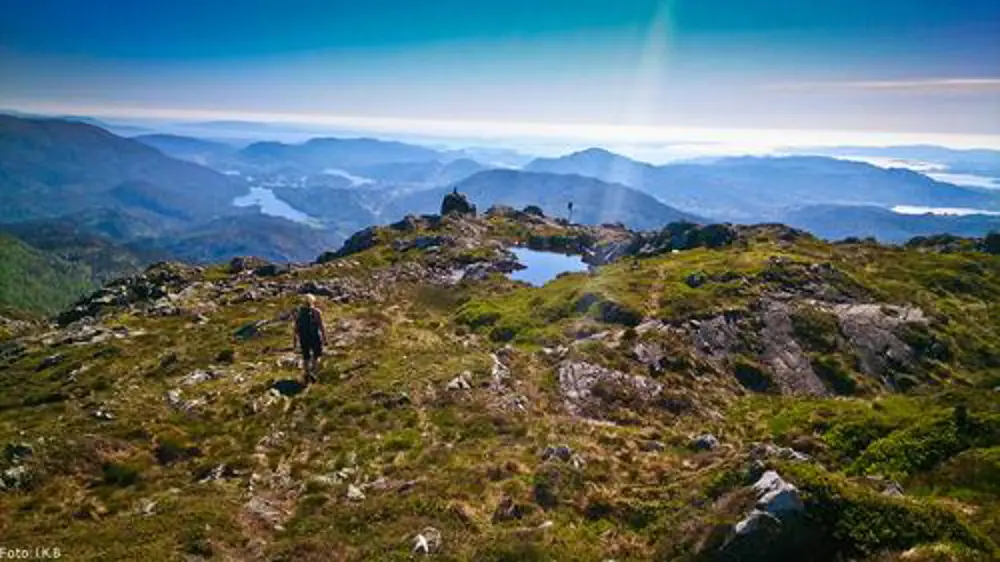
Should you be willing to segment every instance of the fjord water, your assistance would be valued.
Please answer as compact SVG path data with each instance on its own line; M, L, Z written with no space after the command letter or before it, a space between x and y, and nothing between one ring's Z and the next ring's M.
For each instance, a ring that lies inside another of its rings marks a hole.
M259 206L261 213L268 215L285 218L300 223L310 223L311 219L308 215L296 209L284 201L278 198L270 189L259 187L251 187L249 194L238 197L233 201L233 205L238 207L255 206Z
M512 252L516 255L518 261L526 267L510 274L511 279L526 282L534 286L541 286L564 272L573 272L588 271L588 266L580 256L533 250L525 248L513 248Z
M955 207L936 207L905 205L897 205L892 208L892 211L898 214L913 215L922 215L926 214L942 216L962 216L977 215L1000 216L1000 212L983 209Z

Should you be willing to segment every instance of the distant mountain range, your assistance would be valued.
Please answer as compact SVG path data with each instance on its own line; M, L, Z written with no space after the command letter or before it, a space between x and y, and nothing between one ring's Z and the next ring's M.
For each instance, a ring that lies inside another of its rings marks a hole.
M909 145L907 146L873 147L855 146L819 147L808 149L793 149L798 152L807 152L820 155L858 157L876 157L937 164L945 166L948 172L1000 177L1000 150L984 149L954 149L930 145Z
M356 139L316 138L300 144L286 144L278 142L263 142L255 143L241 150L239 154L246 161L265 168L292 167L304 173L320 173L329 169L338 169L361 173L365 167L394 163L421 163L433 161L441 157L440 153L430 148L398 142L364 138Z
M473 146L455 150L448 150L444 151L445 156L452 159L460 159L464 158L473 160L484 164L491 167L504 168L519 168L524 166L536 157L525 153L510 149L501 148L479 147Z
M901 216L886 209L898 205L1000 210L1000 192L954 186L908 170L883 168L821 156L723 158L710 162L656 166L596 148L556 158L535 158L522 170L495 168L491 158L523 160L525 155L510 151L476 148L452 150L367 138L320 138L301 143L258 142L244 146L191 137L156 133L125 139L99 127L101 122L85 118L56 119L0 115L0 228L38 250L87 267L96 280L120 274L155 259L172 258L211 262L236 254L253 254L275 260L309 260L367 225L397 220L408 213L438 213L442 196L453 188L466 193L483 210L496 203L520 208L535 204L552 216L567 216L567 203L574 203L574 221L589 224L620 222L634 229L657 229L673 221L787 222L831 238L872 235L888 241L942 232L979 236L997 227L996 217ZM249 193L251 186L309 217L264 215L257 207L234 207L234 200ZM957 153L966 162L987 162L991 154L970 151ZM901 147L913 154L937 147Z
M237 147L229 144L197 138L170 134L149 134L132 137L134 140L155 148L172 157L193 162L210 167L226 167L227 161L232 161L238 151Z
M137 124L124 123L117 120L112 120L100 119L88 116L74 115L62 115L56 116L39 114L8 109L0 109L0 116L8 116L27 119L36 119L55 120L84 123L98 127L120 136L128 136L150 134L156 132L148 127Z
M568 202L574 205L573 221L585 224L596 224L620 222L634 229L656 229L667 223L680 221L705 222L703 218L673 208L638 190L588 177L512 170L487 170L474 175L449 188L426 190L405 194L391 201L382 209L381 216L389 221L410 213L438 213L443 196L452 189L465 193L482 211L495 203L520 208L535 204L552 216L567 216Z
M439 151L418 145L369 139L316 138L302 144L289 144L277 142L258 142L241 149L226 143L176 135L156 134L133 137L138 141L156 148L173 157L193 162L225 172L239 172L250 175L261 174L306 177L309 184L331 183L330 177L350 178L355 181L342 181L335 187L370 186L435 186L448 185L490 167L464 155L463 151Z
M790 157L741 157L720 159L708 164L672 164L657 166L637 161L600 149L590 149L554 159L536 159L525 168L530 171L584 175L622 184L647 192L666 204L714 219L735 222L764 222L776 220L794 208L816 205L872 205L888 207L906 205L1000 209L1000 194L938 182L916 172L900 169L883 169L868 164L823 157L796 156Z
M41 119L23 119L0 115L0 175L0 222L12 222L86 212L99 208L110 208L160 221L165 229L230 213L232 199L248 190L244 183L202 166L168 157L158 150L132 140L119 137L98 127L78 122Z
M245 181L188 161L172 158L160 150L136 140L119 137L96 126L80 122L52 119L28 119L0 115L0 228L56 253L95 267L99 274L115 274L135 263L147 263L154 256L213 261L234 250L277 260L309 260L343 240L340 235L234 206L233 199L249 192ZM157 136L144 141L168 146L168 150L212 146L182 138ZM81 236L102 249L81 252L77 241Z
M359 175L385 184L420 185L439 186L450 185L489 168L485 165L467 158L460 158L452 161L394 162L364 166L355 169Z
M916 236L926 236L943 233L972 237L981 237L993 231L1000 232L1000 216L986 215L953 216L900 214L883 208L867 206L851 207L829 205L805 207L785 214L781 219L782 223L807 230L821 237L834 240L850 237L873 237L883 242L902 243Z

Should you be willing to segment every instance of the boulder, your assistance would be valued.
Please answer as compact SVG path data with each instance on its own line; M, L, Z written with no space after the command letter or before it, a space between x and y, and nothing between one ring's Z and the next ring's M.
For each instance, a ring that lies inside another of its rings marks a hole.
M410 214L405 216L403 219L395 223L390 224L390 228L397 231L410 232L417 230L420 224L419 219L414 215Z
M696 288L700 287L705 284L707 280L706 276L702 273L698 272L690 274L685 278L685 282L688 286L692 288Z
M789 447L782 447L771 444L756 443L751 447L750 454L751 458L755 460L761 460L769 458L778 458L784 460L803 462L812 459L809 455L795 450Z
M182 390L174 388L168 391L165 397L169 406L175 410L186 413L191 413L204 404L204 400L202 399L184 400Z
M239 340L248 340L257 336L260 334L262 328L269 323L267 320L257 320L245 324L234 332L234 337Z
M200 369L192 372L181 380L181 384L188 386L196 385L223 377L225 373L217 370L200 370Z
M467 390L471 389L471 385L469 381L471 374L466 371L456 377L447 383L445 388L450 391Z
M357 502L362 501L367 497L359 486L351 484L348 486L346 496L348 500Z
M775 532L780 526L780 521L772 515L766 512L757 510L753 511L733 526L733 531L736 536L747 536L764 532Z
M859 370L865 374L877 377L883 376L895 367L912 365L915 359L915 352L901 337L906 325L926 325L929 321L919 308L871 304L841 304L835 306L833 310L838 319L840 330L854 349L857 356Z
M694 450L703 451L709 451L717 449L720 445L718 438L711 434L706 434L695 437L691 442L691 446Z
M518 213L514 208L507 205L496 204L489 207L485 213L485 216L490 217L494 217L515 218Z
M476 216L476 206L470 202L466 194L460 193L456 190L446 195L442 202L440 215L445 216L450 214L469 215Z
M664 387L650 378L623 373L581 361L564 360L558 367L558 384L566 408L571 414L591 418L606 418L612 409L619 407L642 409L654 403Z
M427 527L414 537L414 544L413 552L428 555L439 551L442 544L442 533L433 527Z
M253 270L254 274L259 277L272 277L285 274L291 271L290 266L271 263L268 263L257 267Z
M639 362L647 366L651 374L659 374L664 371L667 357L665 352L661 346L651 343L637 343L633 349L632 356Z
M543 210L539 207L535 205L527 205L523 210L524 214L533 216L538 217L545 217Z
M255 269L268 264L267 260L252 256L238 256L231 259L229 263L228 269L231 274L236 274Z
M733 355L747 350L743 338L746 321L739 313L726 313L711 318L690 321L691 337L693 347L700 356L718 360L725 359Z
M31 487L34 481L34 475L26 466L13 466L0 472L0 491L15 490L23 490Z
M38 365L36 368L36 371L41 371L59 364L66 358L63 354L54 354L45 357Z
M4 448L2 457L4 461L17 463L30 458L33 456L33 449L28 445L21 443L8 443Z
M766 471L750 489L756 498L755 506L741 519L729 528L728 536L715 552L703 553L704 560L743 560L752 561L829 559L828 552L819 557L815 551L818 537L817 532L822 533L823 529L817 527L804 517L805 509L797 488L785 481L775 471Z
M355 233L345 242L340 249L335 252L325 252L319 256L315 262L317 264L327 263L336 259L358 253L373 247L378 243L378 228L375 226L371 226Z
M507 521L523 518L526 512L525 507L515 502L511 496L505 495L495 509L491 519L493 523L497 523Z
M559 445L555 446L547 446L541 454L542 460L557 459L567 463L573 456L573 450L567 445Z
M772 470L764 473L752 487L757 496L756 508L778 518L786 514L802 512L805 508L797 488L791 484L782 479L778 473Z
M338 296L338 291L331 287L312 280L309 280L300 285L296 291L300 294L310 294L330 298Z

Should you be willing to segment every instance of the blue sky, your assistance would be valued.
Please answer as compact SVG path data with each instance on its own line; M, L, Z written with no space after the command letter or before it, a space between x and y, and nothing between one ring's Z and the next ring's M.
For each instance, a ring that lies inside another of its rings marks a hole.
M65 0L0 0L0 107L109 114L205 118L259 118L409 123L413 126L487 122L500 128L618 127L620 131L663 128L874 131L878 132L1000 136L1000 2L993 0L823 1L775 0L443 0L371 1Z

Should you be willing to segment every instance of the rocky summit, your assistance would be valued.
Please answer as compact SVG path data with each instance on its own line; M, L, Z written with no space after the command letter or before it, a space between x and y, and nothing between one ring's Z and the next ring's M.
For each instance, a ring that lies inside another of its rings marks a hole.
M110 283L66 310L52 324L25 323L0 335L0 545L57 545L74 560L543 560L561 561L717 560L992 560L1000 543L1000 258L973 245L890 247L862 240L834 245L782 225L749 226L672 224L656 232L633 232L619 225L579 226L532 209L494 208L478 216L464 196L450 195L439 216L411 216L393 225L366 229L309 265L278 266L249 257L203 268L166 262ZM304 387L291 335L294 310L305 293L316 296L329 339L316 383ZM537 288L507 277L520 266L511 247L582 255L592 270L564 274Z

